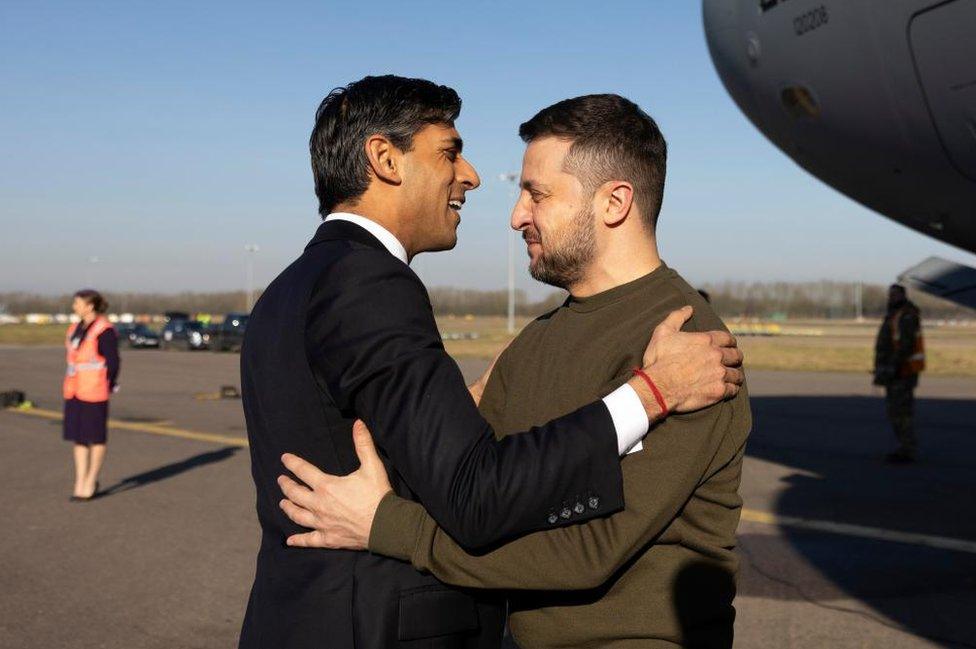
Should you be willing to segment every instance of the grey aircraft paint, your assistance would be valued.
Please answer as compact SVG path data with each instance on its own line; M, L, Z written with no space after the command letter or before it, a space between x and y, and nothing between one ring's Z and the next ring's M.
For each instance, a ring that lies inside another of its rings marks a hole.
M762 133L803 168L856 201L908 227L976 254L976 0L703 0L704 27L711 56L722 82L741 110Z

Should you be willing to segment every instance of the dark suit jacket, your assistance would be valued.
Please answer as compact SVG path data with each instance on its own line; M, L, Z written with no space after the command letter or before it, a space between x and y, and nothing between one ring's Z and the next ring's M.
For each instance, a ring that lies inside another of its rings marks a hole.
M351 436L352 421L359 416L369 425L397 494L423 502L436 521L463 545L478 548L518 534L607 514L624 506L615 431L606 407L599 401L531 431L498 440L473 403L456 363L445 353L425 288L417 276L363 228L345 221L324 222L302 255L272 282L253 309L242 348L241 379L262 540L240 643L242 648L339 647L497 647L504 614L492 599L451 588L401 562L368 553L290 548L283 543L288 535L301 531L280 510L277 476L285 471L279 460L283 452L293 452L332 474L349 474L359 466ZM551 523L551 513L586 495L599 495L600 508Z

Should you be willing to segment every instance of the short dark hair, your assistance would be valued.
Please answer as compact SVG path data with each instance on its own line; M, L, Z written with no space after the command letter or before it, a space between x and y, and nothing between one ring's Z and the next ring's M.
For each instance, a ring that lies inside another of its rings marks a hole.
M655 229L662 202L666 174L667 148L665 140L654 120L630 100L615 94L594 94L563 100L544 109L519 127L519 135L527 143L548 136L572 140L572 145L564 163L564 170L579 178L585 189L591 193L605 182L616 179L631 182L635 191L634 199L651 230Z
M365 140L376 133L382 135L401 151L411 151L414 135L428 124L453 124L460 112L461 100L453 89L427 80L386 75L367 77L331 91L318 108L310 141L311 162L320 216L325 217L340 203L354 200L362 195L369 186L368 162L364 149Z
M106 299L97 291L93 289L81 289L76 292L73 297L82 299L87 303L93 306L95 312L101 314L105 313L107 310L109 305Z

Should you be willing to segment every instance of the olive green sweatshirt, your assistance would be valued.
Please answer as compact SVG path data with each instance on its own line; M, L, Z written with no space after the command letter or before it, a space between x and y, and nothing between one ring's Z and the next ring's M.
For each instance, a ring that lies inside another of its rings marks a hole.
M745 388L733 399L691 414L672 415L649 431L641 449L622 458L625 510L586 523L528 534L482 554L468 554L418 504L389 495L381 502L370 534L370 551L412 562L416 568L458 587L510 590L510 630L522 649L562 647L731 647L737 560L733 551L742 502L738 493L744 448L752 422ZM640 361L652 330L670 311L691 303L696 313L683 329L693 332L725 328L710 307L676 272L663 265L650 274L588 298L574 299L529 324L498 359L479 407L498 435L511 434L543 423L601 397L628 380Z

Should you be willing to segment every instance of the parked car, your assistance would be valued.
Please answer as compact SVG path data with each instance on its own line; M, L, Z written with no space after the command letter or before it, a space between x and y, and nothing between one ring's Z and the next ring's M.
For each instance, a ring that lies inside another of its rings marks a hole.
M232 350L239 351L242 343L249 315L244 313L229 313L225 317L222 323L213 328L210 338L210 348L215 351L225 351Z
M142 348L158 348L160 345L160 339L159 334L144 324L126 323L120 323L115 326L118 340L120 346L125 345L131 349Z
M135 323L120 323L113 325L120 345L126 342L130 333L135 329Z
M167 323L174 320L190 320L190 316L189 313L180 311L166 311L164 314L164 318Z
M182 319L172 319L163 327L161 349L184 349L188 351L207 349L210 341L210 333L206 325L197 321Z
M211 333L211 327L204 323L197 321L189 321L187 324L187 345L189 350L199 350L208 349Z

